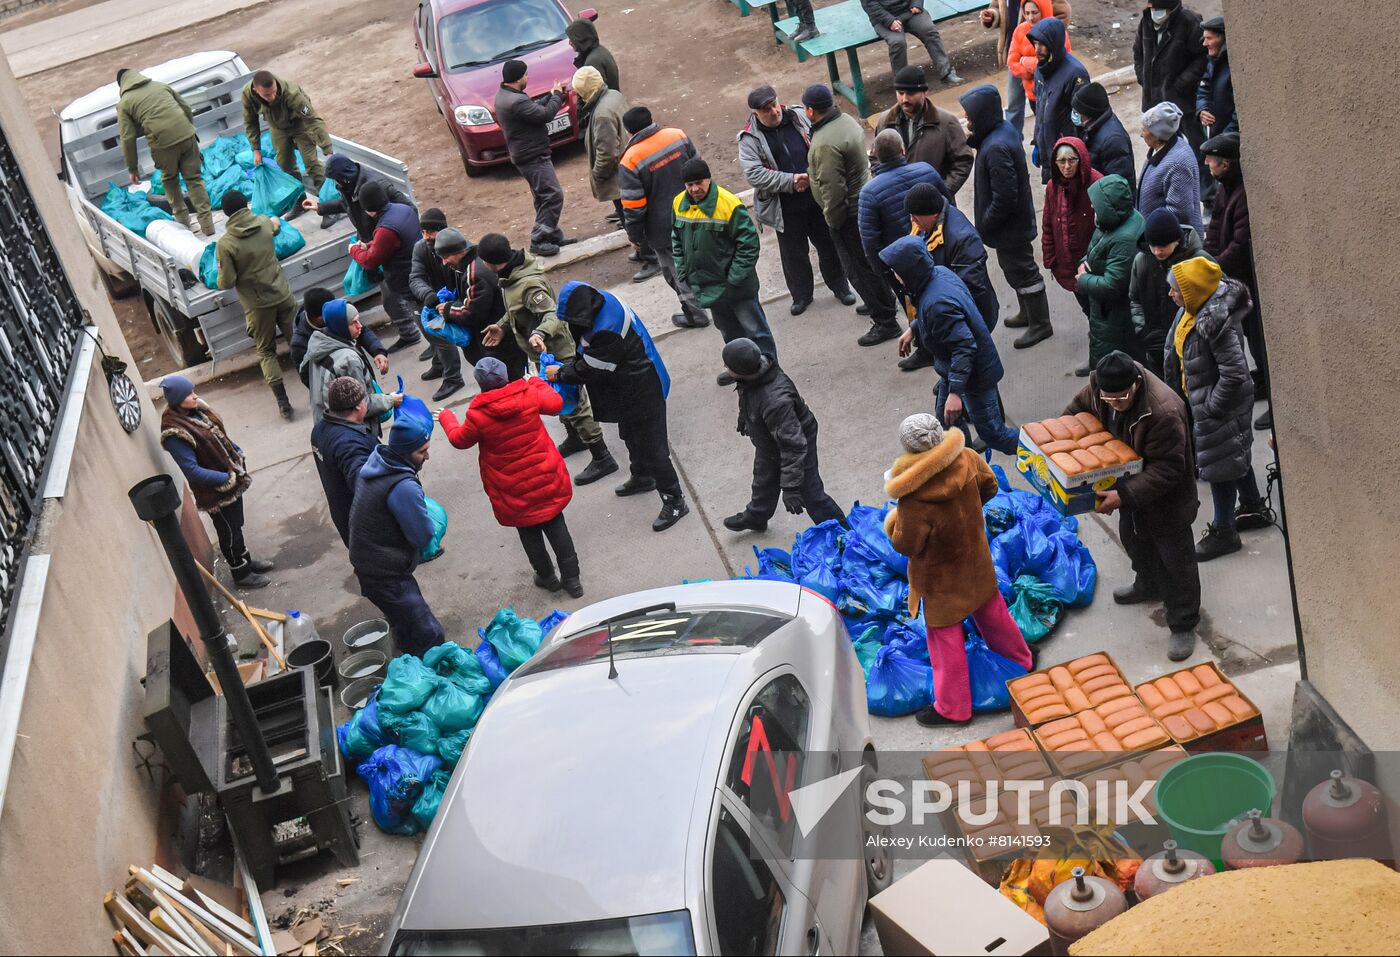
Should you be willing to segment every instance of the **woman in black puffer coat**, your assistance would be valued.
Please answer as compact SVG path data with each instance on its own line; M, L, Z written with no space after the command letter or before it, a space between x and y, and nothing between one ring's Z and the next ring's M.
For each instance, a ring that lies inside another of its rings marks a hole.
M1241 323L1253 305L1244 283L1224 277L1220 267L1208 258L1198 257L1173 265L1169 279L1172 298L1181 308L1164 342L1164 380L1183 395L1191 411L1196 464L1199 477L1211 485L1215 516L1197 546L1197 561L1207 561L1241 549L1238 530L1264 527L1271 523L1251 462L1254 392Z

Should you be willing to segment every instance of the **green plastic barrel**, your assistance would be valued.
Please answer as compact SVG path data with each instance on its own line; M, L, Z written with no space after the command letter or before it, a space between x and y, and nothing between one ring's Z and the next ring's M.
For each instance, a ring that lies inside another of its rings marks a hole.
M1157 782L1154 793L1158 814L1179 846L1193 850L1209 858L1218 869L1223 869L1221 847L1223 837L1243 814L1256 807L1269 813L1276 793L1276 785L1272 774L1255 760L1234 753L1211 753L1191 756L1170 767Z

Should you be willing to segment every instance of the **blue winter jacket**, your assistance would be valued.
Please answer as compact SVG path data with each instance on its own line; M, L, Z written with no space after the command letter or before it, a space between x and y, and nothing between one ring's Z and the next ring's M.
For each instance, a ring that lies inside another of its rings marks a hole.
M1209 135L1213 136L1228 132L1239 132L1232 80L1232 73L1228 58L1228 50L1222 49L1218 57L1208 61L1206 70L1197 88L1196 103L1196 112L1209 111L1216 117L1216 123L1210 127Z
M311 438L314 457L332 521L345 544L349 545L349 519L356 483L362 467L379 444L369 425L353 422L327 412L313 428Z
M1185 136L1179 131L1164 148L1149 158L1143 169L1137 197L1137 208L1145 218L1157 209L1165 207L1172 210L1181 224L1192 226L1200 236L1204 233L1197 157Z
M883 164L861 191L859 199L858 224L861 240L868 260L874 265L878 265L879 251L910 232L910 218L904 207L905 196L912 187L921 183L931 183L945 198L952 199L942 175L926 162L911 162L901 159L891 163Z
M971 130L968 140L976 151L973 179L974 185L974 222L984 244L992 248L1033 240L1037 234L1036 217L1021 135L1004 119L1000 94L995 86L984 84L962 95L960 102L970 121Z
M880 257L899 277L916 301L917 314L912 327L923 349L932 356L936 371L946 380L951 393L979 392L993 388L1003 376L1003 367L990 334L965 284L948 268L935 265L923 241L912 235L899 240L881 252Z
M350 561L358 575L374 577L394 577L412 573L417 566L422 549L429 544L436 532L425 503L425 496L417 471L411 463L387 446L380 445L371 452L359 474L351 507L349 545Z
M1036 96L1034 141L1038 149L1042 183L1048 183L1054 171L1054 147L1060 138L1075 135L1075 128L1071 119L1073 94L1083 85L1089 82L1088 72L1077 58L1066 51L1066 28L1064 22L1053 16L1039 20L1027 34L1029 40L1047 45L1051 55L1050 62L1036 67L1034 82Z

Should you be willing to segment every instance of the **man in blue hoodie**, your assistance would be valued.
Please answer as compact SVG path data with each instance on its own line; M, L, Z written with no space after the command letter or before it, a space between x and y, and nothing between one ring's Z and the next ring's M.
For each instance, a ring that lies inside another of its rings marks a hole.
M364 596L375 605L389 622L399 651L421 656L430 648L445 641L445 632L423 597L414 575L422 550L431 542L435 531L418 474L428 459L433 419L400 412L391 428L387 444L375 448L368 456L356 482L349 518L349 556Z
M1009 455L1016 455L1019 434L1006 424L996 388L1004 373L998 352L966 285L950 268L935 265L924 240L911 234L884 248L879 257L894 272L915 303L916 314L910 328L899 340L900 355L910 354L916 337L922 349L929 354L940 377L936 390L936 414L942 423L968 428L962 421L966 417L987 446Z
M1066 50L1066 25L1056 17L1049 17L1036 22L1027 35L1034 45L1038 62L1034 79L1036 96L1034 141L1043 184L1048 183L1054 173L1053 157L1055 145L1062 137L1076 135L1072 117L1074 92L1090 81L1089 74L1080 61Z

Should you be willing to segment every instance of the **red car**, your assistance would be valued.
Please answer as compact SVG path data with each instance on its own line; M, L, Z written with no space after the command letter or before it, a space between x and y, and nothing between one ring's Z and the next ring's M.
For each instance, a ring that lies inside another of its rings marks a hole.
M567 90L573 75L575 54L566 37L566 28L573 18L559 0L422 0L416 13L415 36L421 63L413 70L415 77L428 80L430 89L457 142L468 174L477 176L483 168L509 162L504 135L494 117L494 100L501 83L501 68L506 60L521 59L529 65L528 93L543 98L556 82L563 82ZM576 96L570 88L565 106L550 124L551 142L556 147L578 140ZM581 19L595 20L598 12L588 8L580 13Z

